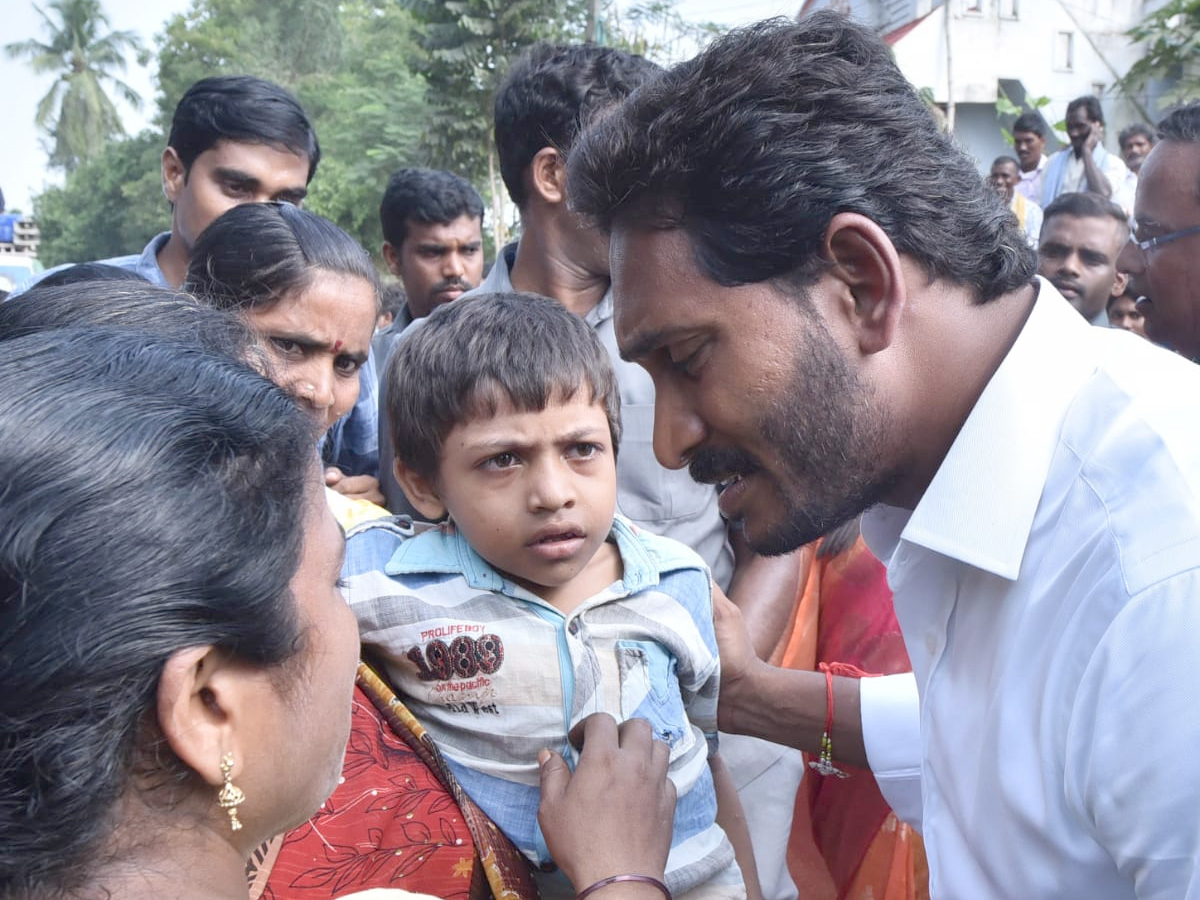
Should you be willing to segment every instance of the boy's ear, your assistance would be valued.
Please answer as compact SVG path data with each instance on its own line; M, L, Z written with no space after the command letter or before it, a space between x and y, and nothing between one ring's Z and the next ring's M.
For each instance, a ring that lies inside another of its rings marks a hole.
M446 515L447 511L432 480L418 473L397 459L394 462L394 474L398 483L412 506L430 521L437 521Z

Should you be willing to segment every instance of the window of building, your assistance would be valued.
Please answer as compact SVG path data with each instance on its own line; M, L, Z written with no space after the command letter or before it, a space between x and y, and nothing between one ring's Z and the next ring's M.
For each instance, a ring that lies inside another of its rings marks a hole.
M1054 61L1054 69L1061 71L1074 71L1074 33L1070 31L1060 31L1055 34Z
M984 10L984 4L985 0L962 0L962 8L964 13L968 14L981 15Z
M1000 0L999 5L999 14L1001 18L1010 19L1014 20L1019 18L1018 11L1018 0Z

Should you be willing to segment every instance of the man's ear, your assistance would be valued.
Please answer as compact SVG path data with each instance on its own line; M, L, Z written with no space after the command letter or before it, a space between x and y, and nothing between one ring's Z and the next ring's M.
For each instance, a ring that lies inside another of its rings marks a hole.
M186 182L187 174L186 168L174 148L169 146L164 149L161 159L161 176L163 193L173 207Z
M437 521L447 514L447 510L432 480L418 473L407 466L397 458L394 462L394 474L397 481L411 505L430 521Z
M883 230L871 219L856 213L839 213L832 218L825 234L824 252L832 265L828 272L843 286L842 311L854 330L860 350L865 354L878 352L890 346L906 299L906 284L896 248Z
M397 278L401 277L401 269L399 251L388 241L384 241L382 245L382 254L386 265L390 273Z
M241 730L251 722L253 687L246 683L246 668L233 663L227 656L210 645L181 650L172 655L163 668L157 692L157 711L160 728L169 746L179 759L213 786L219 786L223 780L220 768L221 756L230 752L234 759L233 777L246 762L242 752L246 737Z
M548 204L562 204L565 200L565 191L566 169L561 155L556 148L547 146L537 152L530 164L529 169L531 188Z
M1124 294L1128 285L1129 275L1118 271L1115 275L1114 282L1110 292L1110 297L1119 297Z

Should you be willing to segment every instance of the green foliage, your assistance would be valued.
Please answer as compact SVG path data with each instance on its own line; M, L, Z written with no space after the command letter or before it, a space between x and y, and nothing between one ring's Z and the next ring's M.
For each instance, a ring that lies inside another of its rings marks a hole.
M1195 65L1200 56L1200 0L1171 0L1126 33L1132 40L1145 45L1145 53L1119 82L1120 88L1130 97L1138 98L1152 79L1178 80L1162 98L1163 103L1170 104L1194 98L1200 89L1200 69Z
M67 175L62 187L51 187L33 200L34 214L41 231L39 258L48 267L67 262L82 262L139 252L154 234L169 227L169 208L162 194L159 167L162 136L148 129L137 136L109 141L93 159L84 162Z
M642 0L628 5L623 10L614 2L607 3L601 22L601 42L644 56L662 65L670 65L693 56L722 31L721 27L712 22L695 23L685 20L676 8L676 0Z
M146 64L148 57L137 36L131 31L102 32L109 22L98 0L52 0L47 6L54 15L35 5L49 36L48 42L29 40L7 44L4 49L11 59L27 58L33 71L39 74L59 72L59 77L39 103L35 116L35 126L51 138L50 165L70 172L86 160L93 159L113 136L124 134L119 114L107 91L113 89L136 109L142 100L130 86L113 74L114 70L125 70L127 52L134 52L140 64Z
M345 33L337 0L193 0L188 10L169 19L159 38L159 115L165 131L175 106L186 89L201 78L221 74L248 74L268 79L295 91L304 77L327 72L342 65Z
M1037 112L1048 106L1051 101L1046 95L1026 99L1023 105L1018 105L1012 102L1001 86L998 90L998 97L995 104L997 118L1014 120L1025 112ZM1005 143L1011 146L1014 142L1013 136L1007 127L1002 127L1001 132ZM1054 130L1062 131L1066 125L1053 125Z
M403 0L416 18L423 55L417 64L427 81L430 113L423 139L432 165L454 171L478 184L488 180L493 97L512 60L538 40L561 41L578 40L583 33L586 10L581 0Z

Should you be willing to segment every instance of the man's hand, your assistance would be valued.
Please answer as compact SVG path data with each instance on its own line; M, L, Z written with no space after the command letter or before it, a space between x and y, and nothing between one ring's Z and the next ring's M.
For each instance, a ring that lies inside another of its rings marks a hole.
M347 476L339 469L335 467L328 467L324 474L326 486L347 497L354 500L366 500L382 506L386 502L378 480L371 475L353 476Z
M648 721L632 718L619 726L610 715L597 712L571 731L572 742L583 746L574 774L560 755L544 749L539 755L541 786L539 822L552 857L578 891L614 874L642 874L662 880L670 845L676 796L674 786L667 777L669 746L655 739ZM615 888L605 888L605 898L616 898ZM644 884L636 888L644 893Z

